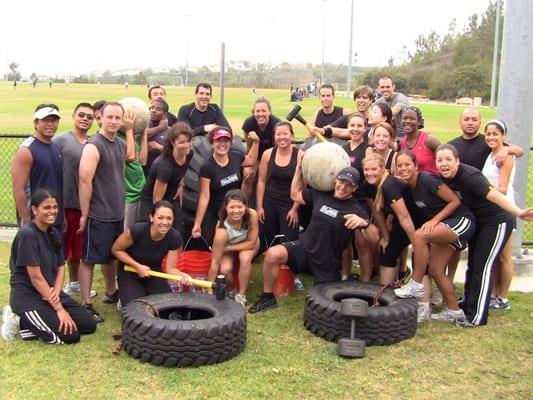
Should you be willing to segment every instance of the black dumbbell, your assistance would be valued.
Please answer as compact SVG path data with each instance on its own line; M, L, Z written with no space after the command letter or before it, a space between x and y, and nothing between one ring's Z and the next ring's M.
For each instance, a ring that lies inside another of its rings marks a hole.
M355 327L356 319L360 319L367 318L368 314L368 304L365 300L354 298L350 298L341 300L341 313L343 317L350 318L350 338L342 338L338 340L337 354L343 357L354 358L362 358L365 354L366 344L364 340L356 339L355 336Z

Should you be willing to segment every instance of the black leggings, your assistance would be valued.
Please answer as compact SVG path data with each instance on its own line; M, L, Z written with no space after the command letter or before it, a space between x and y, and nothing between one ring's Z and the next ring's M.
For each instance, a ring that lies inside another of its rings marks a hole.
M19 313L20 321L20 334L23 340L32 340L39 339L48 344L72 344L80 341L80 334L92 334L96 329L96 323L91 315L82 306L67 295L62 293L61 298L61 302L65 310L69 313L77 328L72 334L65 335L59 331L59 326L60 322L56 312L50 305L46 304L37 309Z
M118 283L120 300L123 307L133 300L153 294L170 293L171 289L167 281L164 279L152 277L148 278L142 278L133 272L128 272L123 270L123 265L120 265L118 269L117 278Z

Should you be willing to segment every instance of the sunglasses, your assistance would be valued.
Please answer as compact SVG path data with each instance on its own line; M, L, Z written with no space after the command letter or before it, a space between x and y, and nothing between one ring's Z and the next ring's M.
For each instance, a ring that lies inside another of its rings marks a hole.
M85 119L90 120L94 120L94 118L95 118L93 114L90 114L82 112L78 112L76 115L81 119L87 118Z

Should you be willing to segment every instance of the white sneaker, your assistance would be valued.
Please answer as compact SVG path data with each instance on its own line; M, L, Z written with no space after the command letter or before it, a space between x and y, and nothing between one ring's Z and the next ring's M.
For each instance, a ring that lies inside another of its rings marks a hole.
M237 293L234 298L235 301L240 304L244 307L246 307L246 303L247 301L246 296L241 294Z
M64 292L70 295L73 294L80 294L80 286L78 281L72 281L74 282L70 282L65 285ZM96 296L97 294L96 290L91 290L90 293L90 297L92 298Z
M424 285L415 281L413 278L407 284L401 287L393 290L396 296L402 298L416 298L422 296L424 293Z
M444 308L441 312L435 314L431 314L431 318L435 320L442 321L447 321L452 322L459 319L466 319L466 317L463 310L462 309L456 310L452 310L448 308Z
M2 316L3 323L1 327L1 337L7 341L10 341L15 339L20 330L20 324L19 326L20 317L19 317L13 313L11 307L7 305L3 307Z
M304 285L302 281L297 277L295 277L294 280L294 289L297 291L303 291L304 289Z
M429 320L430 319L431 311L431 306L429 302L418 302L417 315L417 323L421 323Z
M430 302L433 306L437 307L437 308L442 306L443 302L443 298L442 294L439 289L435 289L433 293L432 294Z

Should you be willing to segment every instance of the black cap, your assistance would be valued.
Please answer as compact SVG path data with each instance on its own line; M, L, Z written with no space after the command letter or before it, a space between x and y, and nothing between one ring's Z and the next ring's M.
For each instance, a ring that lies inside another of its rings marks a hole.
M336 178L340 180L343 180L348 182L354 186L358 186L359 184L360 179L360 175L357 169L353 167L345 167L347 168L342 169Z

